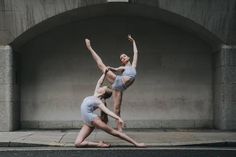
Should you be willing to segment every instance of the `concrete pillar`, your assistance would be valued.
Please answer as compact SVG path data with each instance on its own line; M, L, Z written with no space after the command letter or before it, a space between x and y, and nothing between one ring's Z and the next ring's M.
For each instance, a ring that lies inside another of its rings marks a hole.
M224 130L235 130L236 128L236 74L236 46L233 46L223 45L220 52L216 53L215 54L214 59L215 57L215 67L214 94L215 92L214 97L215 110L214 119L216 128Z
M0 131L10 131L18 128L19 124L19 107L17 103L17 95L16 97L17 91L14 70L14 68L13 55L11 47L7 45L8 46L0 46Z

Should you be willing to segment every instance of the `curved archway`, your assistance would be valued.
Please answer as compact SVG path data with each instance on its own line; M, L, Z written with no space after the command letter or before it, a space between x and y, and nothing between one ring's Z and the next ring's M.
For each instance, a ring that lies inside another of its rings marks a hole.
M134 85L125 94L122 111L124 117L128 122L128 127L177 128L189 128L212 127L213 116L212 101L212 59L213 45L217 45L221 42L211 34L198 25L192 27L193 22L162 10L153 10L144 14L142 13L143 6L132 6L121 4L112 5L107 4L73 10L59 15L45 21L24 33L19 38L12 42L12 47L18 51L20 63L21 105L21 118L23 128L75 128L80 126L79 115L79 105L84 97L93 93L95 83L100 73L97 69L95 64L84 47L83 39L87 36L91 37L95 48L107 64L117 66L119 65L118 57L120 52L124 50L129 52L133 50L125 38L128 33L132 32L137 40L140 53L138 72L138 77ZM119 12L120 7L125 8L124 12ZM200 30L193 32L191 30ZM151 14L155 11L155 15Z
M23 45L28 41L42 33L55 27L61 25L75 21L83 20L88 18L92 18L102 16L135 16L154 19L162 21L180 28L186 31L190 32L199 37L210 45L214 50L218 50L222 42L219 38L214 35L209 31L202 26L198 24L193 21L182 16L162 9L145 5L132 4L132 5L124 3L107 3L103 4L99 4L70 10L59 14L45 20L37 24L30 28L15 39L9 44L16 50Z

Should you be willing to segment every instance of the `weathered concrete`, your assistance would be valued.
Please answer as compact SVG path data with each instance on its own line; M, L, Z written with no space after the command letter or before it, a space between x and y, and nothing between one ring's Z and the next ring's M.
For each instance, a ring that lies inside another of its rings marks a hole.
M0 120L1 118L0 125L0 131L9 131L18 128L19 123L19 106L18 108L19 103L17 103L16 92L16 88L17 90L15 82L14 66L13 55L12 50L10 46L0 46Z
M6 45L10 43L14 50L20 53L28 54L32 61L23 58L23 65L19 63L14 70L19 70L19 65L23 66L23 71L18 73L21 77L22 104L22 113L19 109L18 92L17 85L1 84L0 94L7 105L1 105L3 114L9 109L13 120L8 122L18 126L18 114L21 113L22 127L44 128L52 125L56 128L79 127L81 123L76 114L79 108L70 116L64 116L62 121L56 118L64 113L49 114L53 111L73 109L83 98L71 93L87 91L84 95L91 93L87 88L93 85L77 83L86 80L69 80L82 77L77 72L76 66L91 62L82 62L82 58L75 61L75 57L84 57L70 52L71 57L64 54L69 49L76 51L85 47L80 45L76 47L75 41L80 42L87 35L96 34L93 39L98 39L99 33L89 31L93 26L85 26L80 30L87 31L86 35L74 31L78 38L73 37L73 32L70 40L64 33L64 47L55 48L60 41L60 32L58 36L50 34L57 39L52 44L44 43L49 47L45 48L38 43L34 43L33 39L40 42L45 39L49 42L54 39L44 35L53 30L61 31L55 28L64 24L68 26L81 22L83 26L88 19L116 18L124 20L117 24L114 20L102 27L117 28L107 38L118 37L112 41L120 44L108 46L105 51L106 37L100 40L98 48L101 53L105 52L104 57L108 65L108 54L115 49L127 47L124 43L119 43L127 33L134 32L142 44L140 48L144 52L148 51L152 58L144 58L142 64L146 64L138 70L142 73L136 81L134 88L129 89L133 94L126 96L132 99L123 102L130 105L123 112L129 123L129 127L143 126L148 127L177 127L184 128L213 127L213 118L216 128L235 129L235 95L236 90L235 81L235 50L221 49L221 44L236 45L236 24L235 20L236 15L235 0L208 0L204 1L188 0L135 0L123 1L97 0L90 1L78 0L36 1L26 0L0 0L0 45ZM164 29L151 22L127 27L123 25L129 18L137 20L136 24L147 19L162 23L166 22L168 26L163 33L168 30L170 25L177 27L170 30L165 35L155 29ZM224 58L223 51L232 51L228 58L232 56L227 66L217 66ZM133 108L140 110L147 110L147 106L137 105L137 101L151 106L147 117L142 113L135 113ZM4 65L0 70L2 80L9 81L7 77L8 65ZM25 115L25 111L34 113L33 117L42 117L42 113L46 114L45 119L36 118L31 121L29 116ZM210 48L197 44L202 40L197 40L195 45L191 37L203 39ZM145 99L137 98L139 88L149 92L144 94ZM216 65L212 65L212 56L210 55L212 51L221 53L216 53ZM85 78L92 82L98 74L93 73ZM58 57L46 60L45 58L56 57L51 52L56 50L60 53ZM45 52L44 56L32 57L30 53L35 54ZM58 70L64 74L61 79L58 73L54 81L54 75ZM177 31L181 32L182 28L185 35L179 39ZM157 44L158 48L149 46L152 42L159 43L164 47ZM162 34L163 43L155 38ZM26 65L30 65L38 62L39 64L32 67L24 67ZM77 69L86 74L86 70L81 67ZM131 119L138 114L141 119ZM64 67L59 63L65 63L70 66ZM146 70L153 66L157 68L154 70ZM154 58L165 63L154 62ZM22 83L26 83L28 78L31 82L27 85ZM48 90L50 85L52 80L52 90ZM151 40L145 43L143 38ZM162 84L153 86L153 82ZM106 34L103 29L99 34ZM39 107L37 112L32 107ZM152 80L146 80L146 75ZM45 110L48 104L50 110ZM117 57L109 58L113 61ZM70 104L64 108L63 104ZM46 66L51 66L51 71ZM181 45L182 41L187 45ZM176 50L176 54L170 52ZM36 91L30 94L26 92ZM6 106L14 106L7 109ZM92 66L88 69L93 71ZM45 64L40 65L40 61ZM200 75L196 75L200 70ZM186 38L190 41L185 42ZM83 64L75 63L78 61ZM203 98L197 101L199 97ZM111 62L117 64L119 62Z
M139 51L138 72L137 78L135 82L124 94L122 109L122 116L127 122L127 126L133 128L176 128L174 127L187 128L212 127L213 121L212 86L212 65L211 50L208 45L198 38L167 24L154 20L142 18L132 18L120 16L111 16L85 20L58 27L38 37L27 44L19 50L21 71L21 77L20 81L21 87L21 116L22 126L28 128L32 127L47 128L75 128L79 127L81 123L76 126L72 123L80 120L80 104L85 96L92 94L95 84L101 73L84 45L84 39L87 35L91 39L95 49L99 54L107 65L115 66L119 66L119 53L126 52L132 57L132 47L127 38L128 31L132 33L136 39ZM112 101L109 101L109 106L112 110ZM104 33L104 28L109 28Z
M215 54L215 82L215 94L214 98L215 104L215 125L217 128L224 129L236 129L236 117L234 116L236 113L236 101L235 97L236 93L235 89L236 89L235 85L236 83L236 48L235 46L231 46L223 45L221 51Z
M200 157L198 156L205 157L226 157L224 156L231 157L235 157L236 153L236 150L233 148L214 148L210 147L204 148L194 148L188 147L176 148L166 147L163 147L159 148L115 148L105 149L89 148L91 149L85 148L78 149L72 148L66 148L68 149L62 148L5 148L0 152L3 157L11 157L15 156L20 157L32 157L30 156L39 157L45 156L50 157L78 157L76 156L85 157L89 156L92 157L111 157L109 156L116 157L133 157L133 156L137 157L141 157L145 156L154 157L158 156L159 157L190 157L188 156L195 157Z
M231 43L235 41L231 34L236 32L233 28L232 20L235 15L235 0L220 1L222 0L213 1L209 0L207 1L185 0L157 0L148 0L150 1L142 0L130 0L129 3L123 2L124 5L119 8L117 13L119 14L122 10L122 14L129 14L135 11L137 15L148 14L146 13L151 11L152 16L158 16L162 10L179 15L175 17L181 16L191 20L196 24L203 27L213 34L226 43ZM112 10L116 10L116 6L120 5L117 3L112 3L106 0L95 0L91 1L77 0L69 0L47 1L42 1L36 0L33 2L29 0L22 0L18 1L12 0L1 0L0 2L1 6L0 11L0 18L3 22L0 26L0 32L2 36L1 40L1 44L7 44L13 41L17 37L27 30L28 30L43 21L47 19L57 15L74 9L86 7L91 7L86 14L82 11L78 10L76 14L80 15L80 13L90 16L97 17L95 16L101 15L105 12L109 13ZM94 8L96 11L96 4L98 7L103 6L99 12L93 12ZM145 6L137 12L135 10L135 6ZM169 19L174 20L174 18L165 17L162 19L168 21ZM174 22L181 24L181 20L177 20ZM158 12L152 13L156 10L160 10ZM69 21L72 19L70 18L65 21ZM161 12L162 16L166 13L162 13Z
M213 130L170 130L140 129L133 129L131 130L124 130L125 133L139 142L143 142L149 147L172 146L200 146L213 145L211 146L221 145L226 147L231 145L232 146L236 144L236 132L225 132ZM20 147L49 146L74 147L74 142L77 136L79 130L67 130L63 131L57 130L39 130L35 131L26 131L4 132L0 132L0 147ZM131 144L116 137L110 135L96 128L88 138L87 140L92 141L100 141L102 140L110 144L114 147L133 147Z

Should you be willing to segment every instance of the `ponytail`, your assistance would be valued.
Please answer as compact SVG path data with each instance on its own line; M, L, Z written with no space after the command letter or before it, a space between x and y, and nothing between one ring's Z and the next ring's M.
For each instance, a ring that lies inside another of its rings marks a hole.
M103 122L107 124L108 122L108 115L104 112L101 110L100 117ZM104 104L107 108L107 105L105 101L104 100Z

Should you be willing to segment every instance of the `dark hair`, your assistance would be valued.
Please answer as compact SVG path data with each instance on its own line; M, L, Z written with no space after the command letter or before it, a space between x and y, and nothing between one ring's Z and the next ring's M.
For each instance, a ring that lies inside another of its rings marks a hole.
M120 62L122 66L126 66L125 65L121 60L120 58ZM120 53L120 56L124 54L124 55L128 56L124 53Z
M105 99L110 98L112 94L112 90L108 87L106 86L105 92L102 96L104 105L107 107L107 105L105 101ZM101 112L100 117L103 122L107 124L108 122L108 115L104 112L101 110Z
M102 98L106 99L111 97L112 93L112 90L108 87L106 86L105 92L102 96Z
M108 122L108 115L104 112L101 110L100 117L103 122L107 124ZM105 101L104 100L104 104L107 108L107 105Z

